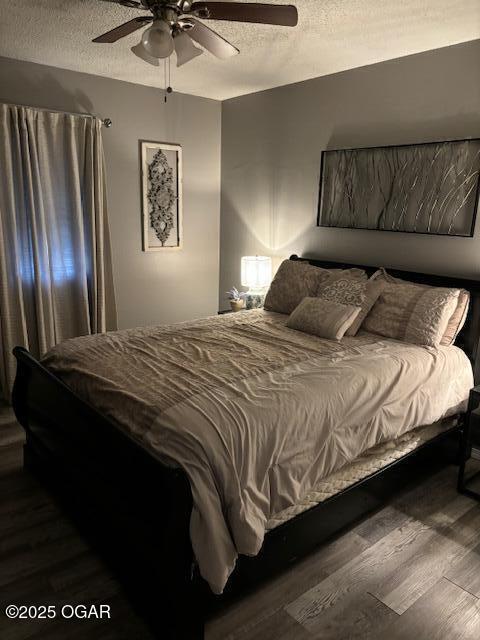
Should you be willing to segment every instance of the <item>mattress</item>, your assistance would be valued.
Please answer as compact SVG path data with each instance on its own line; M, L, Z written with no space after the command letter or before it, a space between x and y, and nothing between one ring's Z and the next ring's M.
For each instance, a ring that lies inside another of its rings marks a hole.
M69 385L76 393L97 408L163 463L183 467L191 483L193 504L190 527L192 546L202 575L216 594L222 592L239 554L257 555L272 517L300 503L324 480L379 444L398 438L414 429L464 411L473 379L471 367L466 355L454 346L435 349L407 344L364 333L338 341L326 340L285 327L286 315L256 310L246 313L229 314L171 326L141 328L73 339L56 346L42 362Z

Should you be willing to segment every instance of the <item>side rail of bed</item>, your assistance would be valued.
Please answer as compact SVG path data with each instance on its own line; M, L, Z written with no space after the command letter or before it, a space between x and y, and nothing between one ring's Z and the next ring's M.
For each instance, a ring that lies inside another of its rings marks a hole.
M189 534L192 499L189 482L183 471L163 465L91 406L78 397L70 388L44 367L23 348L18 347L13 350L17 361L17 373L13 393L13 405L17 419L26 431L25 466L38 474L49 484L82 531L102 553L124 584L136 605L158 631L159 637L171 638L203 638L203 621L200 612L186 620L182 614L187 600L195 600L192 566L193 558Z

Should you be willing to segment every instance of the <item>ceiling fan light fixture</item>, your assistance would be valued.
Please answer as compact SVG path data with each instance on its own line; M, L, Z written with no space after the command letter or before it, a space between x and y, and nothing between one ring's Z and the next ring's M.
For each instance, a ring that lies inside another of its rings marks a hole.
M195 46L190 37L185 32L179 31L174 38L174 46L177 57L177 67L179 67L195 58L203 53L203 50Z
M170 25L166 22L162 20L155 20L151 27L150 27L143 33L141 43L149 56L156 58L167 58L174 52L174 44Z
M154 66L159 66L159 59L152 56L147 52L141 41L140 43L132 47L131 46L131 51L138 57L144 61Z
M159 60L169 58L175 49L177 55L177 66L181 66L198 56L205 50L220 59L227 59L238 54L239 50L218 33L198 19L265 24L293 27L298 24L298 11L294 5L238 1L182 0L106 0L145 11L147 15L134 18L93 39L94 43L114 43L149 24L151 25L143 34L139 45L132 47L133 53L151 65L159 66ZM198 49L188 38L203 48Z

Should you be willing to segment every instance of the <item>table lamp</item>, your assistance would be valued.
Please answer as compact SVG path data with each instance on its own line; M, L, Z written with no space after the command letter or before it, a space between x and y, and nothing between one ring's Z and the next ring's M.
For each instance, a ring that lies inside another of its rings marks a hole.
M262 256L245 256L241 258L241 285L249 288L246 294L246 309L262 308L267 288L271 281L272 266L270 257Z

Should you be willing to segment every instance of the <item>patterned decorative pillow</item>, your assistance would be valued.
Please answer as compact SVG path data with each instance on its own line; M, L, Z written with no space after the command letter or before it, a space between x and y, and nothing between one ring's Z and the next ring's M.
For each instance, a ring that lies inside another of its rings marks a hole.
M346 335L353 336L357 333L365 318L377 300L385 286L386 282L379 280L378 281L372 280L364 281L351 279L346 277L340 277L332 282L328 281L321 286L317 292L317 296L323 299L333 301L342 304L361 307L361 310L351 326L347 329Z
M470 293L464 289L460 289L458 299L457 306L454 312L450 318L446 329L440 343L441 345L446 346L452 345L465 323L468 311L470 298ZM420 287L427 288L432 288L430 285L414 283L394 277L382 268L372 275L372 280L389 282L399 284L409 284Z
M446 331L449 321L457 307L460 290L448 288L424 286L406 282L393 282L386 279L381 272L377 272L372 279L382 279L385 283L384 288L372 309L363 322L362 328L370 332L410 343L431 346L439 346Z
M287 321L286 326L290 328L331 340L341 340L347 330L355 320L361 311L361 307L342 304L316 297L305 297L292 313Z
M296 308L303 298L310 296L314 296L320 283L331 278L331 274L328 270L313 266L306 262L290 260L287 259L282 262L274 278L266 295L264 306L266 310L289 314Z
M286 259L282 262L270 286L265 299L264 306L266 310L289 314L296 308L303 298L311 296L316 296L320 286L327 281L333 280L343 275L349 275L353 278L367 280L367 274L362 269L349 269L345 270L327 269L311 265L307 262Z

